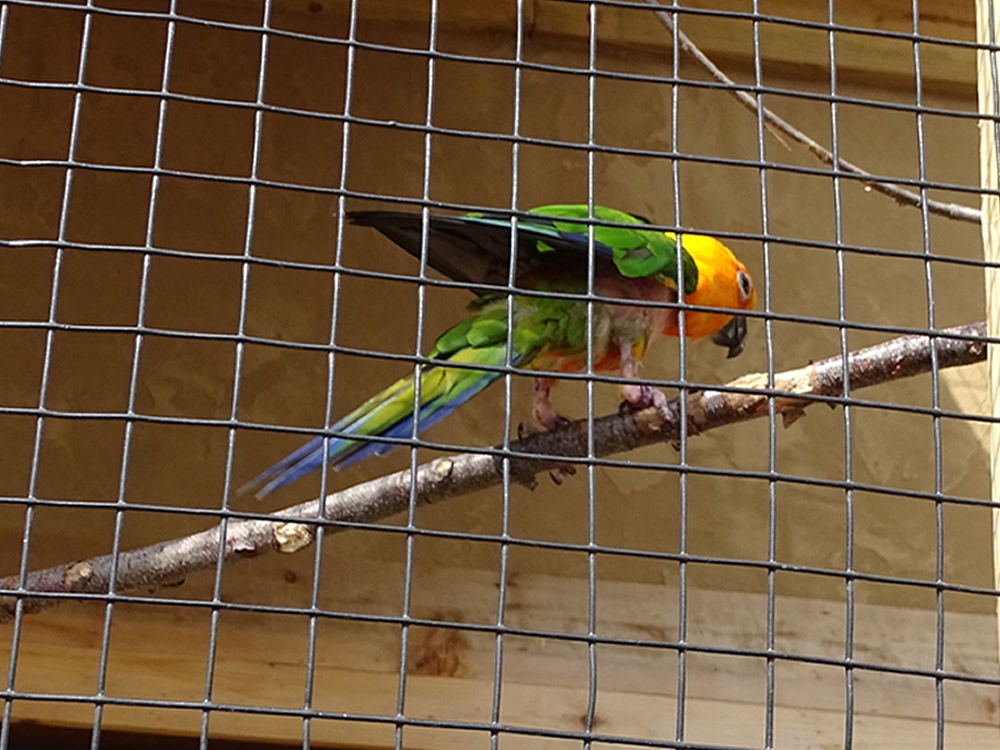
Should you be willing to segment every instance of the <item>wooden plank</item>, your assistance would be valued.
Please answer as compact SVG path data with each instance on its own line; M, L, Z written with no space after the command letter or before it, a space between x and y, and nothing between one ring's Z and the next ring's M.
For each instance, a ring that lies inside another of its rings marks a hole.
M517 726L581 732L587 705L589 678L587 644L545 637L542 632L586 633L587 594L584 580L538 575L511 580L504 622L541 634L504 637L501 721ZM130 605L116 608L107 682L109 696L196 701L202 698L209 633L207 612L188 608ZM224 612L220 617L213 700L242 706L300 708L303 704L308 630L303 616ZM412 718L488 722L492 703L495 637L488 632L417 626L410 628L405 715ZM320 619L314 706L321 711L389 715L395 712L400 652L399 624ZM672 737L676 696L676 657L673 649L599 644L596 731L639 738ZM766 662L760 658L690 653L686 705L689 741L761 745ZM99 607L70 606L27 620L20 654L17 690L90 694L94 689L102 612ZM778 661L776 669L776 730L788 747L829 747L843 741L844 675L843 668ZM935 696L933 679L859 671L855 673L857 732L869 738L858 746L884 747L908 737L907 747L934 746ZM858 660L903 667L933 669L936 616L931 611L898 609L858 603L855 649ZM672 586L600 580L597 631L600 636L658 642L675 640L677 590ZM418 570L414 583L413 617L488 625L496 620L497 579L492 571ZM691 644L756 649L764 645L766 600L762 595L691 590L687 639ZM778 597L778 650L835 659L843 651L844 615L841 603ZM327 572L331 590L326 609L398 614L399 564L364 561ZM948 681L945 690L947 730L964 747L995 747L1000 692L994 687ZM946 630L947 668L963 674L997 678L995 630L991 615L948 614ZM295 741L302 729L299 719L215 713L211 721L214 736ZM134 709L108 711L108 728L196 732L198 712ZM392 744L392 725L324 720L313 725L314 740L376 747ZM16 702L15 718L80 726L88 726L93 710L81 705ZM408 747L449 748L488 746L488 733L408 728ZM243 584L234 577L227 598L273 602L284 593L278 578L270 590L258 577ZM537 740L538 746L557 747L562 742Z
M839 81L914 90L914 62L912 44L905 40L842 31L835 33ZM774 75L829 79L827 32L779 22L760 23L761 51L765 76ZM669 69L670 32L646 9L598 7L599 55L662 58L665 72ZM686 13L681 14L681 26L709 56L731 68L743 69L743 80L753 64L753 25L750 20ZM935 43L921 44L921 67L926 91L971 97L975 91L974 50ZM524 3L529 60L533 42L559 39L585 41L589 33L588 5L557 0L536 0ZM441 0L438 17L440 31L514 33L517 9L514 2L481 3L467 0ZM909 4L888 0L837 2L835 24L856 28L912 33L914 27ZM926 3L917 22L920 35L962 41L975 41L975 20L970 6L962 0L936 0L932 11ZM369 0L360 4L363 40L367 23L414 24L426 28L429 23L428 4L402 0ZM770 18L826 23L826 4L786 0L764 0L760 12ZM745 0L686 0L684 8L750 13L750 4ZM288 0L280 6L286 10L309 12L313 0ZM622 69L621 64L602 65L598 66ZM340 3L338 12L348 7Z
M982 119L980 123L980 178L982 187L995 191L1000 185L998 166L996 129L994 123ZM984 219L981 223L984 259L993 262L1000 260L1000 197L984 193L980 199ZM999 61L984 50L977 57L979 111L994 116L1000 111L996 91L1000 83L994 79L994 67ZM1000 38L1000 3L995 0L977 0L977 38L984 44ZM987 331L990 336L997 336L1000 331L1000 272L995 268L986 267L984 271L986 287L987 315ZM1000 498L1000 424L992 423L990 432L991 497L996 503ZM1000 360L994 346L988 349L989 393L992 415L1000 415ZM1000 586L1000 509L994 508L992 515L992 537L994 580L995 586ZM998 626L1000 626L1000 599L997 603ZM994 20L993 25L989 21L992 12Z
M755 747L763 747L763 707L738 702L689 699L687 705L688 741ZM794 709L778 706L775 710L776 746L798 750L829 750L843 746L844 717L842 712ZM601 722L594 732L612 735L673 739L672 712L664 710L666 705L648 696L601 695L600 705L616 718ZM876 750L892 747L913 750L934 748L935 722L858 713L854 726L854 748ZM249 738L262 742L290 743L301 742L301 723L291 719L272 720L262 716L214 713L211 738ZM392 726L335 720L314 720L310 728L313 743L359 749L393 747ZM486 731L408 727L403 730L405 747L419 750L488 750L490 737ZM946 746L972 750L995 750L1000 737L997 727L952 722L945 725ZM550 689L528 688L517 699L517 707L526 713L540 705L578 712L586 697L582 691L555 693ZM154 725L149 728L166 735L189 736L197 734L197 711L181 718L176 711L156 711ZM579 741L527 736L517 733L500 733L501 744L525 750L562 750L579 745ZM438 683L433 687L442 701L463 699L469 685L461 679ZM366 689L372 677L363 675L340 680L339 686L345 690ZM603 750L634 747L628 744L595 742L592 746ZM120 709L108 709L104 727L115 725ZM19 716L29 721L33 712L19 711ZM181 733L178 725L189 724L189 731Z
M839 31L835 37L839 81L913 90L914 65L911 45L905 41ZM773 75L829 79L828 44L826 31L766 22L759 25L765 82ZM748 20L729 20L707 15L680 14L681 27L716 62L747 71L753 68L753 23ZM670 35L650 13L638 11L623 12L610 8L600 10L599 43L657 54L670 48ZM922 45L922 67L925 85L933 90L947 90L946 84L961 87L966 95L972 95L973 52L950 46ZM912 23L908 5L883 1L837 3L835 22L847 26L911 33ZM568 33L587 38L587 18L582 8L558 1L540 0L536 3L534 33L558 35ZM921 20L920 31L924 35L971 40L973 36L973 19L967 5L949 1L938 3L939 13ZM773 0L761 3L761 14L777 18L827 22L825 4L792 0ZM741 0L690 0L684 7L748 13L751 5ZM743 80L751 80L744 71Z

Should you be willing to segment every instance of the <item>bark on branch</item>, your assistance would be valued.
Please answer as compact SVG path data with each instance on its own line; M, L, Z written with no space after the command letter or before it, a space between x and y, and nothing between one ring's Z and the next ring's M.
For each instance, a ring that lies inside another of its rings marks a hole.
M220 526L192 535L120 553L116 566L111 554L28 573L22 586L15 575L0 580L0 622L13 618L20 600L23 613L36 613L70 597L32 597L31 592L107 594L113 570L116 593L175 584L190 573L217 565ZM249 519L228 521L223 554L227 561L274 551L292 554L312 544L321 507L325 520L339 522L372 522L407 509L411 494L411 472L402 471L328 495L324 505L315 499L275 513L285 520ZM699 432L767 415L770 398L787 425L799 417L813 396L843 396L843 358L838 356L776 375L772 388L765 373L751 373L729 383L726 390L705 390L687 395L686 410L690 432ZM939 336L905 336L848 355L848 391L930 372L935 352L939 369L980 362L986 358L985 322L942 330ZM438 459L417 468L414 495L418 505L429 504L503 482L503 460L497 454L467 454ZM593 421L594 452L598 457L625 452L640 446L678 440L681 429L678 398L672 401L669 418L652 408L633 414L613 414ZM587 455L587 421L578 421L556 431L534 435L511 444L510 476L528 484L540 472L547 471L571 458ZM528 458L521 454L544 454L552 458Z

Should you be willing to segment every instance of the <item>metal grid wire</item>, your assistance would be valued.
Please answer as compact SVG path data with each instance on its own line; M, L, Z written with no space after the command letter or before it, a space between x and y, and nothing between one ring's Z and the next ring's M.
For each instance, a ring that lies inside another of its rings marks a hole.
M347 34L340 38L272 26L273 0L263 0L261 24L249 25L184 15L173 0L165 12L32 0L0 1L0 86L67 91L74 95L67 155L61 159L0 159L0 166L25 170L48 168L63 170L62 196L56 236L2 239L2 248L54 247L51 293L46 321L0 320L3 329L45 332L37 407L1 407L0 414L34 418L31 471L25 496L3 496L3 503L25 508L20 581L29 574L35 516L46 506L113 513L112 556L119 556L128 514L139 512L198 515L226 526L233 519L269 516L230 508L237 444L244 431L274 430L311 436L330 432L274 422L252 422L241 418L246 347L257 346L324 353L327 359L326 426L334 420L335 358L350 355L405 361L415 368L426 362L425 302L435 289L463 286L420 273L419 278L353 267L343 262L344 214L349 201L362 199L435 210L477 210L485 206L436 199L432 194L433 137L442 135L503 142L512 149L510 215L523 213L521 154L526 146L544 146L587 155L587 202L597 203L595 160L601 155L656 158L670 165L673 190L672 220L665 228L684 228L680 166L689 162L757 169L762 223L759 233L715 232L722 238L757 241L763 246L762 305L752 316L761 332L770 381L776 374L774 324L783 322L837 329L841 354L847 354L850 330L893 335L936 331L934 269L938 263L984 269L986 262L933 252L928 206L921 207L927 326L919 328L850 320L846 304L845 257L854 254L892 258L915 257L907 251L849 245L844 239L841 190L859 177L844 170L777 163L766 158L766 123L759 111L755 122L758 150L755 160L689 154L677 148L683 89L725 89L725 84L683 77L678 31L693 15L750 22L755 60L753 85L741 86L760 102L777 95L828 106L834 158L840 159L840 108L858 105L913 115L917 129L918 177L891 177L891 183L910 187L926 199L931 191L976 195L978 187L927 179L923 128L927 115L974 120L979 113L926 106L922 86L921 52L926 46L974 49L974 43L921 35L919 0L912 0L912 34L848 27L835 23L836 2L829 0L824 23L761 14L758 0L747 13L667 6L675 25L669 74L658 76L601 69L598 59L598 19L623 11L653 13L643 2L563 0L589 14L588 65L579 68L524 59L526 12L523 0L516 2L515 54L509 59L446 52L438 49L438 1L432 0L426 50L358 39L358 23L367 4L351 0ZM302 747L315 746L310 729L316 720L370 722L395 727L395 747L404 748L407 728L422 727L488 732L491 748L529 736L582 743L677 748L723 747L689 741L685 724L689 654L755 658L765 663L763 747L775 747L776 665L788 661L842 669L845 698L843 744L852 747L856 713L855 682L860 671L933 679L936 699L936 747L945 747L946 686L963 682L997 686L1000 680L946 669L945 595L954 592L996 598L997 590L946 581L944 509L948 504L991 507L984 499L951 495L944 490L942 419L990 421L943 407L937 361L933 363L930 407L893 404L845 393L821 400L843 407L844 475L839 479L783 474L777 465L779 416L771 399L767 469L719 469L691 464L683 433L676 465L665 467L679 478L680 539L676 553L600 545L596 531L598 467L664 469L663 464L596 457L592 441L582 478L587 484L587 540L581 544L517 537L510 526L510 472L505 475L499 535L421 528L412 496L405 524L326 524L404 535L405 557L402 610L398 616L331 611L322 607L324 524L316 537L310 605L299 607L230 602L223 595L223 557L219 554L210 600L123 594L37 594L42 597L85 599L104 604L97 683L92 693L51 693L17 690L18 650L27 618L20 598L10 632L12 655L6 677L1 748L9 748L18 701L73 702L94 707L91 747L100 747L105 711L110 707L182 708L201 712L200 746L208 747L212 715L224 711L302 719ZM115 696L105 691L115 609L122 603L201 608L210 614L210 636L202 700L180 701ZM252 706L217 701L213 692L222 612L287 614L308 622L305 690L299 708ZM488 721L451 721L407 715L407 657L412 629L421 625L495 637L493 688ZM398 625L401 655L394 714L334 713L316 708L314 692L318 627L326 619ZM137 501L127 491L135 429L144 423L228 430L224 488L217 508L191 508ZM587 705L578 732L506 723L501 710L505 639L519 634L582 644L588 652ZM136 406L145 345L154 337L233 343L232 400L226 418L157 416ZM412 615L414 544L423 537L494 544L500 554L497 617L494 624L450 622ZM597 721L600 646L664 649L676 652L676 727L671 736L654 739L605 734ZM584 553L587 560L587 633L517 628L506 623L510 552L517 546ZM930 500L936 511L934 579L876 574L857 570L854 559L855 492ZM598 626L598 556L614 555L677 563L677 641L601 636ZM54 499L39 490L44 432L53 418L114 420L125 426L116 502ZM937 627L934 668L908 667L858 659L855 629L856 586L860 581L934 591ZM693 553L688 544L689 478L700 475L760 480L768 483L767 559L738 559ZM233 333L182 331L148 325L145 315L157 257L240 265L238 321ZM766 641L761 648L722 647L693 642L688 637L689 568L694 563L761 570L766 576ZM195 179L246 188L247 206L242 255L182 250L158 245L155 238L162 181L169 178ZM65 331L133 336L127 405L123 411L70 410L49 406L56 335ZM934 491L887 487L858 480L855 475L854 424L858 410L872 407L931 418ZM313 344L252 335L247 329L250 277L256 267L328 272L333 282L329 341ZM164 135L172 106L180 102L228 107L253 114L250 173L242 176L167 168L163 160ZM180 92L171 81L175 36L183 25L254 34L260 45L253 100L217 98ZM124 325L68 323L59 319L66 251L137 254L143 258L135 324ZM781 650L777 641L777 574L789 570L843 581L846 613L842 658L823 658ZM263 188L335 197L338 213L331 263L280 260L254 255L258 197ZM845 568L785 564L778 556L778 487L782 484L817 486L842 491L846 518ZM339 344L345 321L341 301L342 279L354 277L417 283L416 347L409 355ZM140 174L151 179L144 241L140 244L85 242L71 238L69 208L80 173ZM343 110L333 113L276 105L265 97L272 43L283 38L336 46L347 56ZM513 71L513 123L510 132L495 133L439 127L433 114L441 92L435 70L441 60L504 67ZM78 14L83 21L75 81L27 81L2 73L13 15L23 8L42 8ZM337 123L342 129L340 172L335 188L260 177L267 114ZM86 96L129 96L157 102L156 150L148 167L79 159L81 114ZM95 20L104 16L163 22L166 41L158 90L97 85L87 80ZM604 79L658 84L671 90L671 149L608 146L596 134L597 84ZM913 104L866 99L842 93L836 77L838 38L843 33L911 42L916 89ZM387 122L355 114L356 56L361 50L417 57L426 64L426 119L422 122ZM417 198L349 189L352 130L362 126L382 127L423 137L422 194ZM789 243L834 253L837 276L836 318L772 310L771 248ZM575 143L522 133L522 77L525 70L581 77L588 87L586 138ZM830 90L816 93L764 85L761 29L781 24L827 34ZM830 179L835 221L834 242L785 237L773 231L769 218L769 176L777 171ZM502 446L512 443L513 379L530 371L504 367ZM708 386L687 377L688 345L680 337L678 378L652 381L659 386L690 390ZM472 446L422 439L410 436L410 469L418 467L418 449L471 450ZM594 383L621 381L589 372L566 377L586 382L586 418L595 419ZM503 291L514 291L513 271ZM602 298L589 294L590 310ZM320 494L329 489L325 471Z

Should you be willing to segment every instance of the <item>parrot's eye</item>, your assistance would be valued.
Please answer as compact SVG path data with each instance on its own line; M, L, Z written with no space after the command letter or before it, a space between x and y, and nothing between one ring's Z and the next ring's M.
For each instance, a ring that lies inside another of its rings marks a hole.
M737 278L741 302L745 302L749 300L753 292L753 285L749 274L741 270L737 272Z

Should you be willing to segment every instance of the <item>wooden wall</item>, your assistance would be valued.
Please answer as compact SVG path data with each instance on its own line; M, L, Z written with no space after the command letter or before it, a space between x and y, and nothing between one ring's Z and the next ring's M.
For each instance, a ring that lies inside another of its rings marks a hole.
M300 36L345 38L347 2L275 3L269 40L252 234L246 234L260 52L261 5L185 0L177 13L216 23L175 25L161 152L155 148L167 28L156 0L121 0L114 8L148 13L93 13L76 144L61 263L46 408L66 414L126 411L140 299L145 326L165 332L239 333L243 248L260 258L328 265L335 259L336 191L347 154L347 208L374 207L359 195L422 196L428 69L425 57L428 12L414 3L360 0L348 149L343 146L347 47ZM0 405L25 411L0 415L0 560L5 574L18 570L40 381L48 320L74 107L72 89L10 82L76 82L84 16L78 9L11 5L0 65L0 133L0 240L39 240L0 248L0 320L26 322L0 329ZM577 549L511 548L509 615L527 630L586 632L587 482L580 476L558 488L514 489L505 507L498 490L419 510L413 522L421 529L499 534L506 509L510 535L575 545ZM29 565L37 567L109 552L122 468L123 420L55 416L45 421L35 495L52 503L34 512ZM698 158L677 162L682 224L716 232L761 232L761 187L757 154L756 123L726 93L709 87L681 89L679 149ZM837 230L830 177L773 170L766 174L769 231L790 241L771 244L767 279L760 242L734 241L775 313L832 319L838 315L837 256L808 242L834 242ZM919 173L916 118L910 111L867 107L856 100L914 103L913 46L906 40L837 34L839 94L837 144L844 156L878 174L915 178ZM845 316L853 322L918 327L928 324L922 216L845 180L841 193L843 242L914 254L903 258L843 255ZM210 610L133 604L115 607L107 692L120 697L199 701L204 693ZM520 205L587 199L588 154L551 145L587 139L587 78L528 67L521 73L520 133L536 140L518 150ZM215 701L302 708L308 621L303 616L225 613L219 619ZM228 436L224 428L145 421L133 430L124 499L179 509L221 508ZM135 391L135 412L158 417L226 420L233 409L236 346L231 340L154 335L144 338ZM493 635L453 629L414 628L408 655L407 717L487 721L491 705ZM322 619L319 628L316 706L330 712L395 713L400 625ZM586 645L525 636L508 638L501 719L515 724L579 731L586 706ZM500 545L423 535L413 541L413 614L447 622L494 622ZM942 113L975 110L973 50L922 44L924 103L942 111L922 118L926 178L968 187L977 185L976 120ZM596 543L625 550L678 552L681 532L678 474L670 470L616 468L597 471ZM739 560L768 559L769 487L765 480L692 475L689 479L685 552ZM14 687L25 692L94 693L104 608L73 604L26 620ZM253 423L320 427L328 378L325 352L252 344L245 348L237 416ZM853 565L867 574L935 579L935 505L925 499L856 492ZM609 645L602 653L598 731L638 737L672 737L676 654ZM676 639L678 565L638 556L597 555L599 634L660 641ZM340 534L323 550L322 608L399 616L408 538L390 530ZM689 741L761 744L764 661L701 655L689 660ZM333 273L258 264L249 266L244 334L322 346L330 339ZM857 408L851 412L854 481L930 493L935 487L932 419L896 411ZM690 564L691 643L763 648L766 574L760 567ZM933 669L933 589L858 581L858 648L868 661ZM843 571L847 546L844 491L805 482L777 482L776 559L789 565ZM444 57L435 63L432 124L439 128L509 135L514 124L512 67ZM344 274L339 288L337 344L411 355L416 343L416 286ZM510 142L435 133L429 182L432 200L509 207L513 174ZM775 575L782 649L837 658L843 655L845 585L840 577L785 571ZM778 667L779 743L809 748L842 737L843 669L782 662ZM623 149L670 150L671 86L602 78L595 83L596 140ZM858 678L858 745L911 736L915 747L934 744L933 680L863 673ZM673 162L664 158L599 152L593 162L597 200L673 223ZM605 70L660 76L671 74L670 35L645 12L601 7L596 65ZM828 38L816 27L761 25L764 84L790 90L829 94ZM775 470L802 478L845 478L843 412L817 409L778 436ZM513 4L441 1L438 50L506 61L514 54ZM225 572L221 594L227 602L308 607L314 561L307 554L245 563ZM541 1L527 4L524 59L550 65L587 66L586 5ZM996 678L992 597L956 593L945 596L950 670ZM992 587L988 508L949 504L943 507L945 578L949 583ZM947 418L941 422L943 492L976 500L989 497L983 426ZM688 461L712 469L769 470L767 420L693 438ZM934 263L935 322L944 327L983 318L982 272L973 265ZM742 82L753 81L751 21L691 15L683 27ZM996 690L948 683L948 731L963 748L995 739ZM774 369L795 367L839 352L838 329L780 320L772 325ZM757 320L745 355L729 362L707 341L688 346L687 377L711 384L768 366L763 325ZM339 414L408 369L404 363L338 356L334 411ZM500 393L488 393L427 435L443 442L485 445L500 439ZM295 434L242 430L236 434L234 480L241 482L301 443ZM347 229L341 256L345 267L413 274L416 265L365 229ZM105 726L197 733L201 712L150 706L106 709ZM122 543L129 548L201 529L204 516L128 511ZM213 714L212 734L299 741L300 718ZM941 375L943 408L984 414L985 369L978 366ZM960 259L981 258L978 227L932 218L927 227L932 252ZM767 104L824 143L832 139L829 103L773 94ZM838 23L911 32L908 11L886 1L838 4ZM313 728L323 742L392 745L392 725L329 720ZM928 36L974 39L972 10L948 1L919 21ZM90 726L90 704L17 701L13 718ZM423 342L461 314L468 295L429 289ZM485 747L488 733L410 729L407 747ZM931 405L930 379L923 378L858 394L894 404ZM264 503L226 497L235 510L271 510L308 498L319 484L305 480ZM337 488L402 467L409 458L401 451L334 476ZM646 375L673 379L679 373L676 342L662 340L649 356ZM820 167L805 151L767 140L766 156L779 164ZM211 576L199 574L165 596L205 602L212 594ZM786 0L762 5L762 12L823 21ZM635 453L643 460L673 466L677 455L664 446ZM568 387L557 397L567 413L580 414L582 389ZM513 421L525 419L529 385L517 385ZM155 253L104 251L92 245L146 246L147 232ZM935 197L977 206L975 194L934 190ZM889 335L850 330L852 349ZM618 394L598 387L599 412L614 410ZM517 747L565 744L557 740L513 738ZM683 76L704 81L701 70L684 63ZM701 6L748 10L722 1Z

